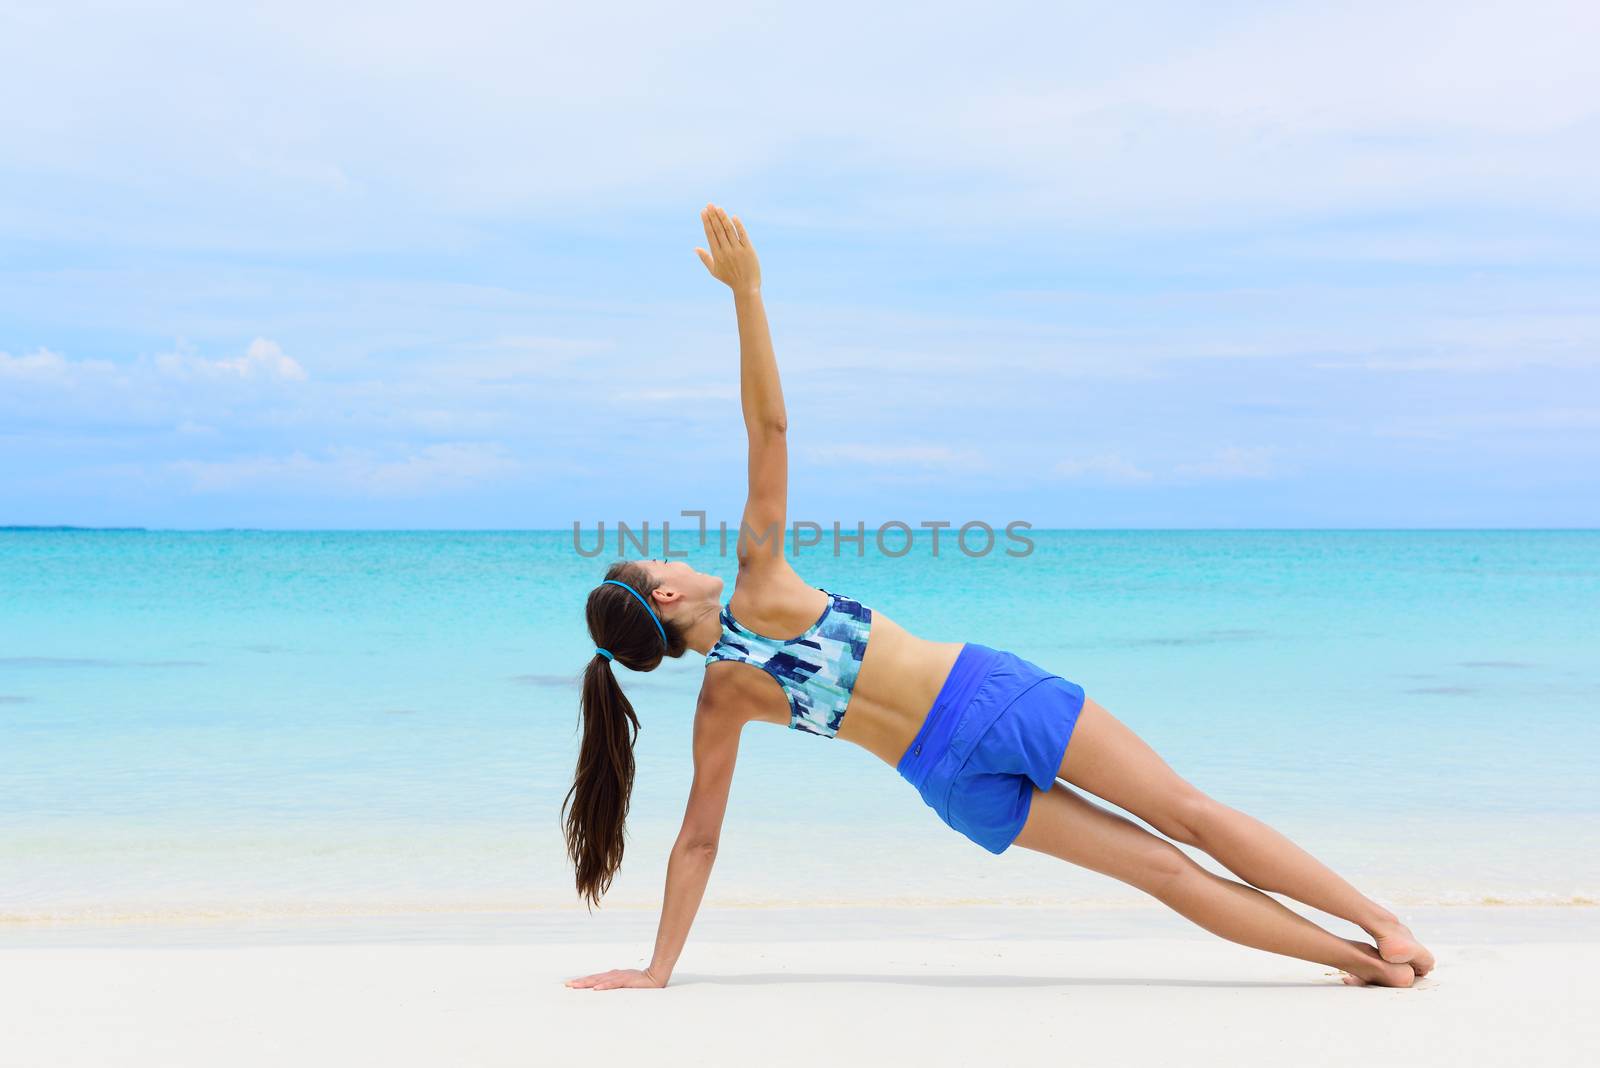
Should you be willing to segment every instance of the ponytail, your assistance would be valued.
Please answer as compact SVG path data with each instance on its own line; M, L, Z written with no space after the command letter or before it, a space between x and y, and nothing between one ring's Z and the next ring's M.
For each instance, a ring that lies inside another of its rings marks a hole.
M639 728L637 716L615 677L611 662L596 652L585 668L581 693L582 738L574 781L563 807L567 853L575 867L578 894L593 908L608 889L624 853L624 829L635 772L633 748Z
M567 853L575 869L577 892L591 909L598 904L621 865L624 849L624 829L635 772L634 746L641 724L614 674L614 662L636 671L652 671L666 657L680 657L687 648L685 634L670 621L661 619L647 601L657 585L643 568L621 561L608 569L605 580L590 593L586 608L588 628L597 646L583 672L580 703L582 738L573 783L561 808Z

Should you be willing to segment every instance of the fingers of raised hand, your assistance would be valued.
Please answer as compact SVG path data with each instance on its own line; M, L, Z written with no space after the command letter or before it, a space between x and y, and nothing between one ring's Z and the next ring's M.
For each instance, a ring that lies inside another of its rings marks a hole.
M723 210L718 207L717 211L723 230L725 239L728 243L729 247L735 249L741 247L744 243L737 228L729 215Z
M746 245L750 244L749 239L741 220L736 215L731 217L740 243Z
M707 238L708 245L713 255L718 249L720 235L714 227L711 218L709 206L701 211L702 224Z
M713 206L709 205L702 211L702 219L713 256L719 255L727 250L728 244L721 223Z
M724 210L714 205L707 205L710 223L718 236L724 248L729 249L735 248L741 243L738 235Z

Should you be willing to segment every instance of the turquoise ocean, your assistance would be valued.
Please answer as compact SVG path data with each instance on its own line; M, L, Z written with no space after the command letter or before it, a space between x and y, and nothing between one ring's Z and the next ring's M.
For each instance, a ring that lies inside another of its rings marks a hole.
M578 745L577 675L590 652L581 606L609 558L580 556L572 533L19 531L0 533L0 924L116 923L215 918L578 910L558 824ZM927 638L976 641L1011 650L1079 683L1198 786L1278 827L1375 896L1397 906L1495 903L1580 906L1600 900L1600 532L1031 532L1031 555L974 557L924 541L903 557L804 548L795 563L808 582L858 598ZM707 907L1125 904L1143 900L1117 883L1018 848L996 858L944 826L891 767L847 743L757 723L746 729ZM620 674L642 720L626 860L603 908L654 909L691 778L690 729L702 662L693 655L648 675ZM734 566L711 546L688 557L732 583Z

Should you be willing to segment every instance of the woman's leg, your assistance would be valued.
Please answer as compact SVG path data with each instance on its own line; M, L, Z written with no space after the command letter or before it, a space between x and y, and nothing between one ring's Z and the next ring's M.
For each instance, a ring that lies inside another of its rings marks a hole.
M1046 793L1034 789L1030 814L1015 844L1063 859L1118 879L1147 892L1198 925L1222 937L1247 946L1340 968L1351 977L1347 982L1410 987L1415 975L1410 965L1385 963L1371 946L1338 937L1292 911L1260 891L1206 871L1173 844L1096 805L1059 783Z
M1373 937L1383 958L1394 963L1410 963L1418 976L1427 974L1435 963L1432 955L1391 912L1367 898L1341 877L1278 832L1254 818L1214 800L1177 775L1145 742L1098 704L1086 698L1059 773L1063 779L1134 814L1175 841L1202 849L1255 888L1287 896L1355 924Z

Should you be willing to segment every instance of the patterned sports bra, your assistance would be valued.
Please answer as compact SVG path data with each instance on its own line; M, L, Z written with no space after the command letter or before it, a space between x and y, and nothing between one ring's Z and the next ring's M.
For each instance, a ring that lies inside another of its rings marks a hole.
M769 638L747 629L734 618L728 605L723 606L720 616L722 635L707 655L707 664L717 661L745 662L760 668L776 679L789 698L791 710L790 728L832 738L840 728L868 643L872 618L871 609L851 599L824 590L830 601L818 620L802 634L790 639Z

